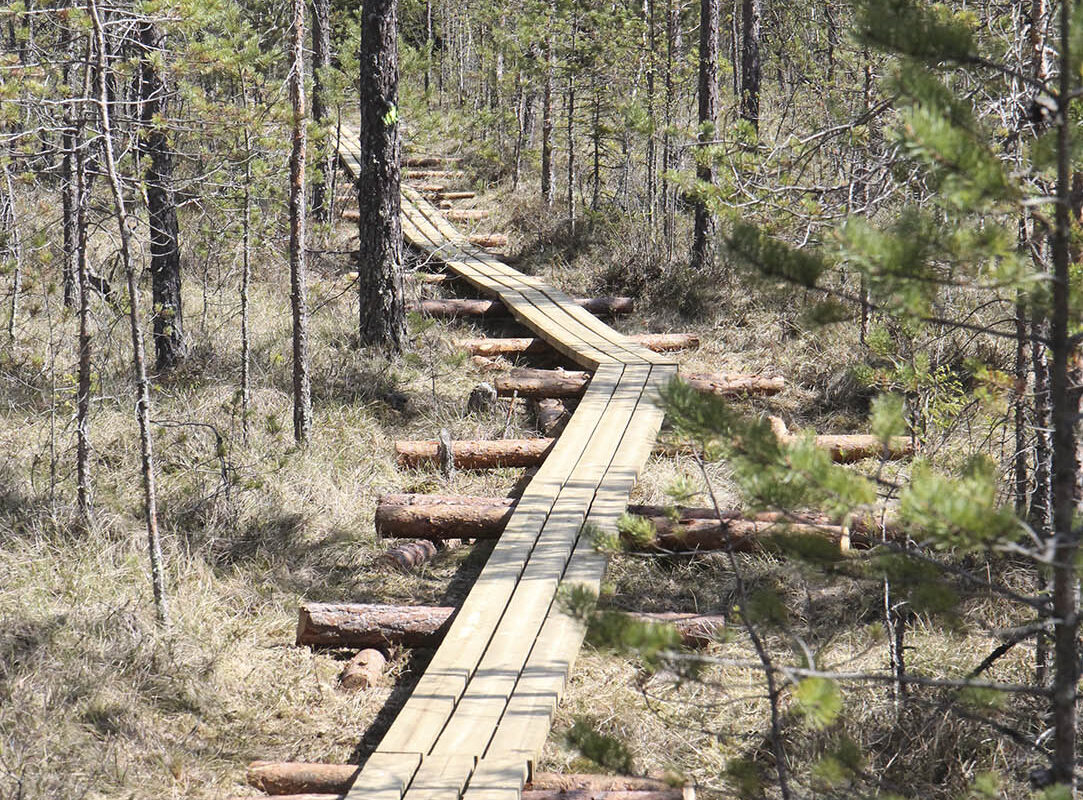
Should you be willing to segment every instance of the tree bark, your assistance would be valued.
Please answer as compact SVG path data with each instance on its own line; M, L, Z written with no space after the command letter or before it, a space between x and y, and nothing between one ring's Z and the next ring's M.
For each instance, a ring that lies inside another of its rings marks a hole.
M545 58L546 62L543 95L542 143L541 162L541 193L544 204L551 208L554 202L555 192L555 164L553 156L553 140L554 132L553 101L555 72L554 49L554 29L556 18L557 0L550 0L545 48Z
M156 369L160 372L169 371L186 356L186 349L183 324L181 263L179 247L179 227L173 185L173 155L166 130L161 120L166 104L166 86L154 59L163 52L164 37L157 26L149 22L139 24L140 64L140 117L145 139L144 152L147 158L146 185L151 261L153 338L156 357Z
M718 60L719 0L700 0L700 11L699 85L698 89L699 137L702 148L714 138L717 111L718 95L717 64ZM694 231L691 264L693 270L700 272L710 267L714 259L713 245L714 221L705 199L701 195L709 185L713 185L713 170L707 153L701 148L697 155L697 196L694 209Z
M760 46L761 0L743 0L742 11L742 44L740 112L742 118L751 124L754 130L759 131L761 69Z
M342 603L338 604L308 603L300 607L296 642L297 646L367 648L387 649L392 646L413 647L434 647L438 646L457 609L453 607L429 606L401 606ZM686 646L700 646L712 641L725 624L723 616L681 612L635 612L628 615L642 621L673 625Z
M331 66L330 16L331 10L330 0L311 0L312 26L312 56L313 78L312 117L319 132L319 146L317 151L318 167L313 179L312 212L315 219L323 223L330 219L331 205L328 188L335 165L334 150L331 141L330 110L327 97L329 90L326 84Z
M120 243L121 260L125 271L129 304L128 314L133 351L133 368L136 387L136 412L140 435L141 470L144 499L144 510L150 556L152 585L157 619L160 625L168 625L169 618L165 587L164 568L158 526L156 502L156 485L150 417L149 384L146 373L144 340L140 322L140 308L135 265L132 256L131 233L124 194L115 158L109 96L106 39L97 0L90 0L89 7L95 35L98 88L97 102L101 124L102 146L106 162L106 170L115 204Z
M289 200L290 234L289 248L293 334L292 345L293 419L295 440L302 445L309 443L312 421L311 394L308 347L307 274L306 253L305 168L307 141L304 76L305 0L292 0L293 29L291 44L290 90L292 106L292 146L290 162L290 187Z
M364 0L362 7L360 55L360 152L368 156L362 160L357 183L358 191L360 255L358 284L360 305L359 320L359 337L361 345L376 345L398 352L403 348L406 330L402 267L402 236L400 224L400 142L398 112L397 0Z
M89 294L89 276L87 246L87 207L85 126L82 113L73 138L75 167L73 185L75 218L72 243L75 257L79 314L78 362L76 423L77 439L77 508L82 524L88 526L92 517L90 463L90 400L92 376ZM89 63L85 69L84 96L89 96Z
M543 339L528 337L490 338L456 340L456 345L474 355L490 356L495 355L508 355L522 353L551 353L552 349ZM700 338L694 334L644 334L626 337L631 341L656 352L665 352L698 347Z
M462 469L487 469L503 467L524 467L538 465L544 458L556 440L545 438L531 439L514 439L459 441L452 442L451 450L455 467ZM399 467L412 468L439 463L439 441L396 441L395 446Z

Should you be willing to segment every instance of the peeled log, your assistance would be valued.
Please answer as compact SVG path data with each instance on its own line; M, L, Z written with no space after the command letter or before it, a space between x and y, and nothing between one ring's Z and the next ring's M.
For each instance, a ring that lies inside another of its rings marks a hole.
M470 243L480 247L494 249L506 247L509 241L506 234L496 233L488 234L474 234L467 237Z
M432 195L443 195L447 190L447 186L443 184L433 183L426 184L422 184L419 188L423 194Z
M526 398L559 398L578 397L584 392L591 378L591 373L583 371L574 371L535 369L513 369L506 374L496 377L495 386L499 396L510 396L514 394Z
M385 605L381 604L349 604L305 603L300 606L296 640L297 645L386 649L391 646L424 647L439 641L454 609L438 607Z
M491 211L484 209L462 209L458 210L447 210L444 215L449 222L456 222L475 221L485 219L491 216Z
M348 690L361 690L371 688L378 683L387 665L387 658L378 650L370 648L361 651L352 658L339 676L339 683L342 688Z
M680 375L681 379L695 389L702 392L725 396L748 394L765 395L769 396L781 392L785 387L785 383L782 377L772 377L741 375L689 373Z
M471 317L506 318L511 316L505 305L498 300L480 299L462 299L452 298L425 300L411 306L411 310L419 310L432 317L445 318ZM597 316L609 316L631 312L635 306L631 298L622 297L576 298L575 303Z
M379 561L390 565L403 572L409 572L434 558L438 552L436 545L429 539L418 539L418 540L400 543L390 548L380 557Z
M489 338L456 340L456 345L474 355L490 356L499 355L509 355L523 353L551 353L552 349L543 339L528 337L514 337L512 338ZM696 347L699 343L699 337L693 334L646 334L627 336L629 340L656 352L665 352Z
M309 603L301 605L297 638L297 645L344 647L349 648L386 648L394 644L409 647L437 647L456 609L451 607L423 606L394 606L363 604L331 604ZM698 646L713 638L715 632L725 624L722 616L677 612L660 613L629 613L632 617L647 621L672 624L681 636L682 642L689 646Z
M652 800L681 800L681 789L672 787L664 781L654 778L535 772L525 789L523 800ZM250 785L286 800L286 796L323 799L332 796L339 797L348 791L359 770L358 765L293 762L278 762L256 761L248 766L247 781Z
M538 465L545 457L556 440L551 438L529 439L469 440L451 442L451 451L455 467L462 469L486 469L504 467L526 467ZM439 463L439 443L434 440L396 441L395 446L399 466L409 468Z
M446 191L442 193L443 199L452 201L457 200L473 199L476 197L476 193L472 191Z
M819 435L815 437L816 445L831 452L833 461L840 463L850 463L870 458L882 458L886 460L897 460L913 455L913 442L907 437L892 437L886 446L881 438L871 435Z

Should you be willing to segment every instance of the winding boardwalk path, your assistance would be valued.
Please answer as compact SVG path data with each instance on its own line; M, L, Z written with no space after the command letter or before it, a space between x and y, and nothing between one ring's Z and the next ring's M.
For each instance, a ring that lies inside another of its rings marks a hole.
M505 530L419 682L380 743L361 770L346 798L355 800L517 800L548 735L552 717L585 634L581 626L558 608L559 589L578 584L598 590L606 559L594 551L587 531L590 526L613 529L662 424L663 413L657 402L657 389L677 374L675 362L635 344L574 303L570 297L534 277L524 275L471 243L416 191L402 187L402 224L405 241L425 252L486 295L501 300L518 320L571 360L594 372L590 384L568 425L523 494ZM348 172L357 175L357 130L344 125L340 157Z

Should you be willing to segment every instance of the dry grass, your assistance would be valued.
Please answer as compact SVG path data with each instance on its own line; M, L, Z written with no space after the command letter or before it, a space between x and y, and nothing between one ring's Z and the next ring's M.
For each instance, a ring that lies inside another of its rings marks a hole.
M457 474L449 484L430 471L401 472L393 465L392 439L429 437L446 425L455 437L498 437L505 428L504 410L466 416L465 396L485 376L436 357L437 397L427 372L355 347L356 304L339 276L345 265L330 258L314 264L312 334L314 437L308 450L297 451L290 436L288 296L278 259L264 254L253 295L253 391L250 438L242 441L236 389L238 323L233 270L212 288L208 308L193 282L186 298L195 351L180 372L154 387L162 521L174 625L158 631L151 614L124 329L116 313L96 301L100 390L92 421L96 523L87 534L73 534L72 318L60 318L55 290L47 309L41 284L20 329L20 343L0 364L4 403L0 422L0 798L224 798L241 792L244 764L255 758L341 761L361 757L397 705L420 665L398 657L385 687L352 695L335 687L341 656L292 647L296 606L301 599L419 603L458 603L485 555L454 550L413 576L392 573L373 564L384 545L375 539L371 519L377 496L390 490L505 494L521 476L517 470ZM755 656L740 632L707 653L725 662L707 666L703 682L676 682L667 674L650 675L636 659L585 649L546 749L545 767L592 770L562 739L574 715L586 714L630 744L640 771L689 775L711 791L728 792L723 772L737 757L770 764L765 737L768 708L758 670L732 664ZM783 373L790 387L775 399L750 401L747 407L827 432L863 429L867 394L849 378L855 344L852 326L813 330L796 317L787 299L732 281L696 302L697 317L690 324L675 311L672 293L647 290L637 316L617 323L624 331L691 329L704 338L701 350L681 356L683 366L696 370ZM809 783L809 765L844 731L862 746L869 772L917 796L952 797L981 769L1004 768L1015 778L1027 758L981 727L919 704L899 712L884 686L848 689L841 723L827 732L812 731L790 712L790 693L783 696L788 746ZM478 228L510 231L514 248L535 254L523 265L574 291L620 290L620 279L651 287L675 268L633 237L577 235L571 247L524 190L500 190L484 203L501 213ZM877 625L880 597L855 581L827 581L773 556L748 556L739 562L748 585L779 588L793 627L829 664L854 669L883 669L887 647ZM739 602L733 570L720 556L653 560L629 555L615 558L607 582L607 602L616 607L732 613ZM954 629L921 617L909 637L911 666L934 674L961 675L995 644L983 629L1017 623L1001 604L971 597ZM680 476L698 478L691 459L651 459L635 494L643 502L665 502L665 488ZM1024 679L1033 654L1021 645L989 673L998 680ZM172 427L172 423L211 423L225 436L228 496L207 428ZM710 466L723 505L739 503L723 464ZM768 638L773 657L792 661L792 639L777 631ZM531 430L521 404L508 432L512 437ZM448 326L438 325L424 336L435 342L449 337ZM342 228L328 249L348 249L348 231ZM1033 710L1011 705L1003 718ZM944 698L925 691L922 704Z

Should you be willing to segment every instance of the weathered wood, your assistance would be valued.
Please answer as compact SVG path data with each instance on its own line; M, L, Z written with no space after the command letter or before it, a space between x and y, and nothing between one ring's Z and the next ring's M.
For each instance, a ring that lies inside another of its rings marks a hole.
M430 316L441 318L475 317L498 318L506 318L511 316L506 306L500 301L485 299L465 299L452 298L423 300L410 306L410 310L420 311ZM622 297L576 298L577 304L598 316L610 316L629 313L634 309L634 301L630 298Z
M411 181L420 180L457 180L465 178L465 172L458 170L418 169L409 169L405 171L404 178Z
M648 800L680 800L682 790L656 778L579 774L564 774L536 772L524 789L523 800ZM323 800L340 796L347 791L358 770L357 765L295 762L256 761L249 765L247 776L248 784L282 800Z
M538 427L542 434L548 437L558 436L563 430L571 418L571 412L565 403L559 399L547 398L543 398L532 401L532 408Z
M414 272L406 274L413 276L413 279L421 283L432 284L441 284L450 280L455 277L442 273Z
M438 552L436 545L429 539L418 539L418 540L399 543L390 548L380 557L379 561L404 572L409 572L434 558Z
M398 606L342 603L335 604L307 603L300 607L297 641L298 645L356 648L385 648L395 645L407 647L437 647L457 609L443 606ZM624 612L637 619L673 625L687 646L699 646L714 637L714 633L725 624L722 616L680 612L647 613L639 612Z
M508 235L500 233L490 233L486 234L473 234L466 237L470 243L480 247L495 249L506 247L509 242Z
M580 396L585 390L590 380L591 374L586 371L530 369L514 369L506 374L498 376L495 381L495 387L499 396L510 396L514 394L526 398L568 398Z
M443 195L447 190L447 186L443 184L431 183L420 185L420 190L423 194L430 195Z
M410 168L429 168L442 167L446 165L452 165L460 163L462 159L457 157L426 155L412 155L406 157L403 162L403 166Z
M442 193L443 199L452 201L457 200L473 199L476 197L476 193L472 191L446 191Z
M387 648L394 645L413 647L429 646L440 639L454 609L419 606L401 606L374 604L303 603L300 607L296 638L296 645L368 648Z
M879 437L868 434L830 434L815 436L816 445L830 452L834 461L840 463L850 463L870 458L882 458L886 460L898 460L913 455L913 442L909 437L899 436L893 437L886 443ZM800 434L791 433L783 420L776 416L769 416L768 421L775 434L784 444L800 438Z
M476 221L486 219L491 216L491 211L486 209L453 209L445 211L445 217L452 222L457 222Z
M515 337L511 338L496 338L462 339L456 341L456 345L474 355L490 356L497 355L510 355L524 353L552 353L552 349L543 339L528 337ZM695 334L644 334L626 337L631 341L655 352L666 352L697 347L700 339Z
M340 795L346 792L359 770L358 765L303 762L286 762L254 761L249 765L246 776L246 783L271 795L291 795L301 793L332 794Z
M373 647L361 651L352 658L339 676L339 683L342 688L348 690L362 690L370 688L378 684L386 668L387 660L383 653Z
M701 392L727 396L747 394L766 395L774 395L784 390L786 381L781 377L769 377L756 375L690 373L681 375L682 380Z
M486 469L504 467L526 467L540 464L556 441L550 438L530 439L470 440L451 442L451 451L455 466L462 469ZM422 440L418 441L396 441L395 446L399 466L409 468L438 463L439 455L439 442Z

